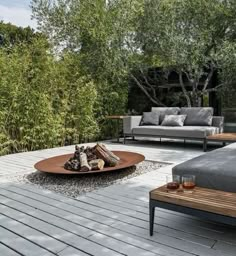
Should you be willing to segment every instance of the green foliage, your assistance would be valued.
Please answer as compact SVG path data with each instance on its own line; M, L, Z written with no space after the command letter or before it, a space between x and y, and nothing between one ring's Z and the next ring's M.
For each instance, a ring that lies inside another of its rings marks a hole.
M1 37L0 44L6 47L12 46L16 44L23 43L32 43L33 39L38 38L45 38L41 33L37 32L35 32L32 28L28 27L24 28L22 27L18 27L9 23L7 24L2 21L0 23L0 35Z
M219 92L219 96L221 97L224 109L225 108L236 107L236 100L235 102L236 94L236 43L230 42L224 42L224 43L218 53L218 58L221 65L221 69L219 71L220 78L222 83L218 86L220 90Z
M0 50L0 68L1 72L0 81L0 102L1 106L0 117L0 139L1 143L0 154L53 147L63 145L69 135L71 138L70 142L74 143L79 142L85 138L94 136L98 130L96 121L93 114L93 106L96 99L96 88L91 80L78 76L76 66L72 70L73 61L68 55L64 60L56 61L52 54L48 50L48 42L44 40L35 39L31 45L27 44L16 45L10 52L4 48Z
M180 76L180 83L189 106L190 105L198 105L200 98L209 92L209 83L215 70L219 69L220 65L217 54L225 42L233 42L236 34L235 25L236 3L234 0L230 1L212 0L167 0L153 1L149 0L145 2L144 11L137 20L138 25L137 32L137 42L143 54L149 62L149 66L160 65L169 70L175 70ZM188 79L188 85L193 88L188 92L183 81L183 75Z
M41 1L33 0L32 7L35 18L38 20L41 31L47 35L49 39L57 49L65 48L61 54L68 52L76 58L78 62L78 68L82 76L89 77L93 80L97 91L97 98L95 112L95 116L101 127L104 127L105 117L110 114L124 114L126 109L128 92L128 81L127 77L130 68L127 64L127 59L128 53L125 44L125 39L131 28L130 20L133 16L133 11L139 1L130 2L125 0L113 1L108 1L100 0L54 1L50 2L46 0ZM102 131L103 136L105 131Z

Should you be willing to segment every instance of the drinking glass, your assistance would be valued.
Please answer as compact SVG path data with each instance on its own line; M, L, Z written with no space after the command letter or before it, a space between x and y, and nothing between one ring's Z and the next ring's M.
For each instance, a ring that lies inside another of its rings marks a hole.
M195 175L183 175L182 178L182 186L185 192L192 192L195 186L196 186L196 181L195 183L196 178Z
M168 191L177 191L175 190L179 189L180 185L180 176L178 175L170 175L166 176L166 186Z

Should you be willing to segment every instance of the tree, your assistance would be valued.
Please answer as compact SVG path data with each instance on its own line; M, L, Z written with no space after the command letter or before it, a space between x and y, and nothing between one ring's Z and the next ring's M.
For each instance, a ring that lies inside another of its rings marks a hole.
M234 0L168 0L152 1L136 0L132 1L124 0L107 1L101 0L67 0L51 2L47 0L32 0L33 15L38 19L41 30L46 33L55 46L67 48L78 54L84 74L89 74L103 90L99 90L103 100L105 96L102 92L110 91L122 96L117 100L124 106L127 93L123 93L127 87L127 78L130 77L153 104L161 105L159 84L168 83L168 76L172 70L178 73L180 84L188 106L197 106L201 104L200 100L202 96L218 88L210 88L210 83L213 73L220 68L218 60L218 52L225 41L232 42L235 38L236 33L235 28L236 4ZM163 67L163 76L154 75L152 80L149 73L150 67ZM112 102L111 111L121 109Z
M7 47L17 45L15 44L24 43L32 43L34 38L45 38L42 33L36 32L31 28L29 27L24 28L22 27L18 27L9 23L7 23L7 24L2 21L0 23L0 45Z
M188 106L199 106L201 103L201 97L209 92L217 89L220 85L215 88L210 88L209 86L212 76L216 70L219 70L221 66L218 57L218 53L226 42L234 42L236 33L235 27L236 7L236 2L232 0L165 0L155 1L147 0L145 2L144 11L138 19L138 24L136 41L143 54L149 61L149 66L161 65L165 70L169 71L173 70L179 74L179 81ZM149 97L155 97L156 87L146 81ZM183 79L187 78L187 84ZM186 89L189 85L191 90Z
M137 1L117 0L113 1L95 0L67 0L50 2L46 0L41 1L37 0L32 0L32 7L34 15L38 22L40 30L47 34L49 39L57 49L63 48L75 54L81 63L80 67L84 75L89 75L94 81L98 90L98 100L100 103L97 109L97 116L100 118L108 114L123 113L127 102L128 86L128 73L130 69L129 60L131 54L133 54L127 46L127 41L131 42L133 27L132 20L136 12L140 10L141 1Z

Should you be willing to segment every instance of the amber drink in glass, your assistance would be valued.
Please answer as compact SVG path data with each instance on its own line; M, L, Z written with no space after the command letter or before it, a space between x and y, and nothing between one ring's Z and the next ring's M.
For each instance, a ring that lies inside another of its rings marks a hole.
M192 192L196 185L195 179L196 181L196 179L194 175L183 175L182 178L182 186L184 190L184 191L189 192L187 191Z
M175 191L179 189L180 185L180 176L178 175L168 175L170 176L166 176L166 187L168 191Z

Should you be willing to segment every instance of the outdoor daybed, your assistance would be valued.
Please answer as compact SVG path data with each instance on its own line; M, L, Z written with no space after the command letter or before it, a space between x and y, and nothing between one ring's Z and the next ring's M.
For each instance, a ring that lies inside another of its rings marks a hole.
M196 176L196 183L198 187L202 187L212 189L225 191L230 192L236 192L236 182L235 184L236 176L236 142L225 147L218 149L212 151L200 156L193 159L187 161L176 166L172 169L172 173L176 175L180 175L187 174Z
M183 108L173 107L169 108L159 107L153 107L151 112L142 114L144 116L133 116L125 117L123 121L124 144L126 137L148 137L169 138L198 140L203 141L203 148L206 152L207 136L223 132L224 122L224 118L221 116L213 116L213 108L208 107L190 108ZM142 122L146 117L147 122ZM154 120L150 120L151 117ZM158 118L158 121L155 120Z

